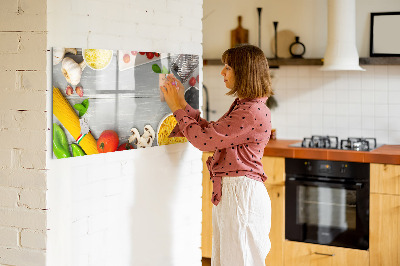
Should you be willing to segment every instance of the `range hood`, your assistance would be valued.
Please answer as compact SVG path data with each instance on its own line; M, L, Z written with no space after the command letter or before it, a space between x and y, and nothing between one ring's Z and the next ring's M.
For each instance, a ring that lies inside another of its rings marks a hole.
M326 71L334 71L347 70L366 71L359 66L359 57L356 46L356 23L355 19L356 11L356 5L355 0L328 0L328 32L327 47L325 52L323 65L319 70Z

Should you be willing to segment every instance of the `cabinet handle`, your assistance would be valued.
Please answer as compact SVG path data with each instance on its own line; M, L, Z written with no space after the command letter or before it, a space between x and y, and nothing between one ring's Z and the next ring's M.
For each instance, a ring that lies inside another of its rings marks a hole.
M314 254L319 255L331 256L335 256L335 254L330 254L324 253L314 252Z

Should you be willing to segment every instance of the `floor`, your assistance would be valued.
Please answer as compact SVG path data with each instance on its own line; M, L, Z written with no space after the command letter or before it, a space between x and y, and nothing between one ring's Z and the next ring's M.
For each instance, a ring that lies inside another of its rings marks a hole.
M211 259L209 258L204 258L203 256L202 261L202 266L211 266Z

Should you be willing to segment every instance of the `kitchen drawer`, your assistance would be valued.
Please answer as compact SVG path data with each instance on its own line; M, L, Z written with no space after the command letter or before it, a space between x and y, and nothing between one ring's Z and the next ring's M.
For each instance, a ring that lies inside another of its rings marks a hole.
M368 251L345 248L321 245L298 242L291 241L285 240L284 263L285 266L333 266L351 266L364 266L369 265L369 253Z
M400 195L400 165L382 164L376 164L370 163L370 189L371 193L380 193L385 194Z

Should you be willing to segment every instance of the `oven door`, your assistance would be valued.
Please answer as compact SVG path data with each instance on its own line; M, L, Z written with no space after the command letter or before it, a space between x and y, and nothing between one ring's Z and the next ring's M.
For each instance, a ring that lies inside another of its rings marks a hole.
M286 179L285 230L286 239L296 241L360 249L367 250L369 246L369 185L367 182L363 183L354 183L323 181L316 179L311 182L309 178L287 177Z

